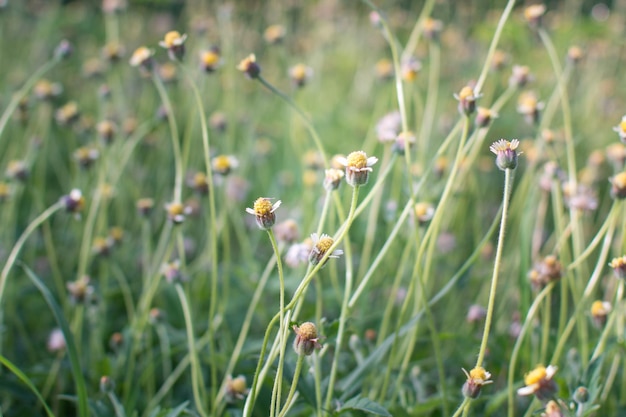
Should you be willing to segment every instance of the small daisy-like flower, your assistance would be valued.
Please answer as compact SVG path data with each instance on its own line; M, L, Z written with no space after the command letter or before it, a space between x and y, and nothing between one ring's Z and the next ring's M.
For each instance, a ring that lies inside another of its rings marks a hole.
M490 147L490 151L496 155L496 164L500 170L515 169L517 165L517 161L518 155L516 150L519 145L519 141L516 139L509 141L504 139L500 139L492 144Z
M40 100L49 100L61 94L63 90L61 84L57 83L51 83L49 80L42 79L37 82L33 88L33 92L36 98Z
M545 14L546 10L546 6L543 4L536 4L528 6L524 10L524 17L528 23L531 28L538 28L541 24L541 17Z
M140 198L136 203L136 207L138 211L141 216L145 217L149 216L149 215L154 207L154 200L150 198Z
M342 170L334 168L329 169L325 170L325 178L323 184L324 188L328 191L332 191L338 189L341 183L341 181L345 174Z
M69 194L62 197L61 199L67 211L71 213L79 213L84 207L85 203L85 199L82 193L79 189L72 189Z
M200 195L207 195L209 190L208 179L205 173L199 171L188 176L187 181L187 185Z
M612 260L608 265L612 268L615 276L619 279L626 279L626 255L622 255L624 256L613 258Z
M567 58L571 63L575 64L581 61L584 55L582 48L576 45L573 45L568 49Z
M297 240L299 236L299 232L298 225L296 221L292 219L288 219L284 221L275 225L273 229L276 237L277 241L281 242L292 243Z
M225 387L226 399L229 402L233 402L237 400L243 400L250 390L247 387L247 382L245 376L240 375L235 378L228 376L227 378Z
M443 22L429 17L424 20L423 25L423 33L426 38L434 41L438 41L440 34L443 29Z
M267 230L271 228L275 224L276 218L275 212L280 206L282 202L279 200L272 204L270 198L259 197L254 203L253 208L246 208L246 212L255 216L258 227L263 230Z
M414 144L416 140L415 134L411 131L405 131L398 134L392 146L392 150L396 153L400 155L404 155L407 148L411 148Z
M415 204L414 209L415 218L417 219L420 225L423 225L430 221L434 215L435 210L433 204L426 202L419 202Z
M467 379L463 386L462 391L465 397L474 399L478 397L480 393L482 386L490 384L494 381L490 380L491 374L482 367L476 367L468 372L463 368L463 371L467 377Z
M460 113L468 116L474 112L476 108L476 100L481 96L474 93L473 87L468 86L464 86L458 94L454 94L455 99L459 100L458 109Z
M117 42L108 42L102 49L102 57L106 60L110 62L116 62L120 60L124 56L126 52L124 46Z
M316 232L311 235L313 246L309 254L309 262L314 266L320 263L320 262L324 257L330 249L334 243L334 239L326 234L322 234L320 237ZM339 258L343 254L343 250L334 250L326 259L335 258ZM326 262L325 260L324 266Z
M181 35L178 31L170 31L165 34L164 40L159 42L160 46L168 50L168 54L171 60L175 61L180 60L183 58L185 51L184 43L187 38L186 34Z
M508 55L503 51L498 49L499 50L496 50L493 56L491 63L491 69L494 71L499 71L503 69L507 64L509 59Z
M301 63L295 65L289 69L289 76L296 87L301 87L305 86L308 81L313 75L313 70L312 68Z
M186 215L190 214L190 209L181 203L179 202L166 203L165 208L167 215L168 219L175 224L181 224L185 219Z
M53 352L53 353L65 350L66 344L65 338L61 329L55 327L50 334L47 341L47 347L48 351Z
M200 65L202 70L208 73L210 73L214 71L218 68L221 63L220 49L215 46L205 51L200 52Z
M598 201L593 190L589 187L579 183L575 188L568 180L562 184L564 198L566 205L572 208L583 211L592 211L597 209L598 205Z
M376 126L376 131L379 141L384 142L395 142L396 139L401 130L401 116L399 111L394 111L383 116L378 122Z
M612 307L610 302L600 300L596 300L591 304L590 312L593 322L598 328L602 328L606 323L608 316L611 311Z
M94 291L93 286L89 285L90 279L88 276L84 276L77 280L72 282L68 282L66 286L74 303L83 303L92 295Z
M8 164L5 173L6 177L12 179L21 181L25 181L29 177L30 173L29 169L25 161L19 160L11 160Z
M413 57L409 57L409 58L403 61L401 65L402 77L405 81L411 82L416 79L422 67L421 62L417 58Z
M489 126L489 125L493 119L498 117L498 113L487 108L482 107L478 107L476 116L475 123L478 128L483 128Z
M555 255L548 255L541 262L537 262L529 273L528 276L531 283L534 288L538 289L543 287L549 283L560 279L562 275L562 266Z
M154 51L143 46L136 49L133 53L129 61L130 65L134 67L138 67L146 71L151 71L154 63L153 60Z
M113 240L105 237L96 237L93 242L92 247L92 253L96 255L105 257L109 255L114 244Z
M388 80L393 78L394 74L394 70L393 63L388 59L380 59L375 65L375 73L378 79L383 80Z
M339 163L345 167L345 175L347 183L353 187L367 184L370 172L372 172L371 166L375 164L379 160L375 157L370 157L368 158L366 153L362 151L356 151L351 153L346 157L341 157L337 159Z
M160 269L161 273L165 278L168 283L174 283L183 280L183 277L180 266L180 260L173 260L175 261L168 262L163 264Z
M298 355L310 356L314 351L316 349L321 349L322 345L320 344L317 329L314 323L310 322L304 322L300 326L294 325L293 328L296 334L293 347Z
M220 155L213 158L211 162L213 172L223 176L227 175L234 169L238 167L239 163L237 158L233 156L229 155Z
M110 144L112 141L117 131L117 125L113 121L109 120L103 120L97 124L96 129L102 141L106 144Z
M524 380L525 386L517 390L518 395L523 396L536 395L538 399L543 400L551 399L557 390L556 384L552 379L557 371L558 367L551 365L547 367L540 365L525 375Z
M281 42L284 38L286 34L286 31L284 26L278 24L274 24L266 28L264 32L264 38L268 43L273 44L277 44Z
M530 124L534 124L538 123L539 119L539 115L540 111L544 108L544 102L539 102L537 97L534 92L524 92L519 96L518 101L517 108L517 112L524 116L525 121Z
M258 78L259 74L260 74L261 70L260 66L256 62L256 58L255 54L251 54L245 58L237 65L237 69L243 72L248 78L253 79Z
M70 124L78 120L80 115L76 101L70 101L58 109L55 113L55 118L58 124L64 126Z
M563 414L560 407L556 401L552 400L550 400L546 405L544 412L542 412L541 416L544 417L563 417Z
M514 65L512 68L512 73L509 79L509 85L519 88L526 86L530 82L535 80L530 71L530 67L521 65Z
M623 116L620 123L616 126L612 128L618 135L621 142L626 143L626 116Z
M621 172L610 179L611 187L610 193L612 197L618 199L622 199L626 198L626 172Z
M57 59L66 59L70 57L72 55L73 51L73 47L71 43L66 39L62 39L64 40L61 40L57 47L55 48L54 55Z

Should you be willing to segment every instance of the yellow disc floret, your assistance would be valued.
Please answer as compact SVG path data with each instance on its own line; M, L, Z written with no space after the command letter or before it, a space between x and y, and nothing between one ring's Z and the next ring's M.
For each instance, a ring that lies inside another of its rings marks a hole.
M543 380L546 379L547 373L545 366L540 365L525 375L524 381L527 386L539 383Z
M367 157L365 153L361 151L355 151L357 152L353 152L347 156L347 166L350 167L361 169L361 168L365 168L367 165Z

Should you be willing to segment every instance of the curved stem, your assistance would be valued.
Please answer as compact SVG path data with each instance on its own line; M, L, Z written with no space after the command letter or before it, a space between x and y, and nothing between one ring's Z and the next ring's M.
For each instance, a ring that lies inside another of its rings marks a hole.
M303 363L304 361L305 355L300 354L298 357L290 390L284 406L282 410L279 414L279 417L284 417L290 409L290 404L293 398L296 391L297 385L302 368Z

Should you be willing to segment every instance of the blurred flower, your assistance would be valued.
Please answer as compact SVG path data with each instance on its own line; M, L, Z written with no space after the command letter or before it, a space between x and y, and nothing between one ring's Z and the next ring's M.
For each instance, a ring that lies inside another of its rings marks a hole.
M78 214L84 207L85 203L85 199L82 194L82 192L78 189L72 189L69 194L62 197L61 200L65 207L68 212Z
M36 98L42 100L49 100L60 95L63 90L61 84L57 83L52 83L46 79L42 79L37 82L33 88L33 92Z
M246 212L255 216L257 224L260 229L265 230L271 229L274 224L276 220L276 216L274 212L279 208L282 202L279 200L272 204L270 198L259 197L254 203L253 208L246 208Z
M480 393L482 386L492 383L491 374L482 367L476 367L468 372L464 369L463 370L467 378L467 379L462 388L462 391L465 397L474 399L478 397Z
M227 377L225 388L226 398L227 402L233 402L237 400L241 400L245 398L249 391L247 388L247 384L245 376L240 375L234 379L230 376Z
M96 58L92 58L85 61L82 66L82 73L84 77L89 78L93 78L98 77L103 75L105 71L105 65L100 59Z
M200 52L200 65L203 71L209 73L214 71L218 68L221 63L220 49L216 45L208 50Z
M181 35L178 31L170 31L165 34L164 40L159 42L160 46L168 50L168 54L171 60L176 61L180 60L184 57L185 49L184 43L187 38L186 34Z
M626 255L624 255L620 257L613 258L609 265L613 270L615 276L619 279L626 279Z
M166 281L171 284L184 280L181 270L180 260L176 259L176 260L169 262L163 264L160 270L161 274L165 277Z
M187 185L191 188L197 193L201 195L207 195L209 191L209 186L207 177L205 173L199 171L191 174L187 178Z
M508 62L509 58L507 54L504 51L497 49L494 53L491 63L491 69L495 71L499 71L503 69Z
M493 119L498 117L498 113L487 108L482 107L478 107L476 116L475 123L478 128L483 128L489 126L489 125Z
M325 178L323 184L324 188L328 191L332 191L338 189L341 183L341 181L345 174L342 170L334 168L329 169L325 170Z
M434 41L438 41L442 30L443 30L443 22L429 17L424 20L423 25L423 33L426 38Z
M64 39L60 41L54 52L54 54L55 58L60 59L66 59L70 57L73 52L73 46L68 40Z
M407 59L403 60L401 64L402 78L406 81L410 82L416 79L422 66L420 61L412 56Z
M455 99L459 100L458 109L460 113L468 116L474 112L476 108L476 100L481 96L474 93L473 89L469 86L464 86L458 94L454 94Z
M0 182L0 203L5 202L10 197L11 193L11 188L9 184L5 182Z
M356 151L351 153L345 158L338 158L338 162L345 167L345 175L347 183L353 187L367 184L369 178L369 174L372 170L371 166L375 164L379 160L375 157L370 157L368 158L366 153L362 151Z
M401 130L401 116L399 111L394 111L385 115L377 122L376 129L377 136L380 142L395 142L397 136Z
M310 356L316 348L321 350L322 346L319 342L320 338L318 336L317 329L314 323L310 322L304 322L300 326L294 325L292 329L296 332L296 337L294 341L294 349L298 355Z
M526 396L535 394L538 399L543 400L551 399L557 390L556 384L552 379L558 368L551 365L547 367L540 365L525 375L524 380L526 386L517 390L518 395L522 396Z
M528 6L524 10L524 17L528 23L531 28L535 29L541 25L541 17L545 14L546 10L546 6L543 4L536 4Z
M139 67L144 70L151 71L153 64L153 59L154 51L143 46L136 49L132 55L129 61L130 65L134 67Z
M165 211L166 209L168 219L175 224L180 224L185 221L185 216L191 214L190 207L186 206L179 202L172 202L165 204Z
M213 158L211 162L212 167L212 171L220 175L224 176L229 174L232 170L238 167L239 163L237 158L233 156L229 155L220 155Z
M621 142L626 143L626 116L623 116L620 123L617 126L613 127L613 130L618 133L619 138Z
M253 79L258 78L259 74L260 74L261 70L260 66L256 62L256 57L254 54L250 54L249 56L245 58L237 65L237 69L245 73L248 78Z
M596 327L601 328L606 324L607 318L610 312L612 307L610 302L599 300L597 300L592 303L590 310L591 315L593 322Z
M102 0L102 11L106 14L111 14L118 13L126 9L127 5L127 0Z
M517 112L523 115L527 123L534 124L538 123L539 119L539 113L544 107L544 102L539 102L537 97L534 92L525 92L519 95L517 107Z
M509 79L509 85L517 87L517 88L521 88L525 86L530 82L534 80L534 78L530 72L530 68L527 66L517 65L512 66L512 73Z
M245 200L247 196L250 186L249 182L240 176L231 175L227 177L225 184L225 193L227 198L232 201L237 202L241 202Z
M158 72L159 76L163 81L165 83L172 83L176 81L177 73L177 66L170 62L166 62L158 67Z
M434 215L435 210L433 204L426 202L417 202L414 207L414 214L420 225L423 225L430 221Z
M274 24L266 28L264 32L264 37L265 41L271 44L277 44L281 42L284 38L286 34L286 31L284 26L278 24Z
M568 50L567 54L567 58L571 63L575 64L581 61L584 55L583 51L579 46L573 45Z
M96 129L102 141L106 144L110 144L112 141L117 131L117 125L113 121L109 120L103 120L96 125Z
M120 60L126 53L124 46L117 42L109 42L103 47L101 53L103 58L107 61L112 62L116 62Z
M65 336L60 328L54 328L51 332L48 338L47 343L47 349L51 352L56 353L65 350L66 346Z
M70 124L78 120L80 115L76 101L70 101L58 109L55 114L55 118L58 124L64 126Z
M109 255L114 244L113 240L109 238L103 237L95 237L92 246L92 253L99 256L105 256L105 257Z
M226 130L227 124L227 118L224 112L216 111L211 115L209 119L209 123L211 127L212 128L220 132L224 132Z
M572 208L583 211L592 211L598 208L598 201L592 189L582 184L577 184L574 190L573 184L566 180L562 185L564 198L566 205Z
M93 286L89 285L90 279L88 276L84 276L73 282L67 282L66 286L74 303L82 303L86 301L92 295L94 291Z
M487 313L486 309L482 306L477 304L472 304L469 308L466 317L466 321L469 323L475 323L482 322L485 318Z
M540 289L549 283L560 279L562 275L562 266L555 255L548 255L541 262L537 262L529 273L529 278L533 287L536 289Z
M612 164L614 171L620 171L624 169L624 165L626 162L626 146L622 143L618 142L612 144L607 147L605 151L607 160Z
M293 66L289 69L289 75L293 83L297 87L303 87L313 75L313 69L310 67L300 63Z
M563 414L557 402L553 400L550 400L547 404L544 411L541 415L543 417L563 417Z
M141 216L146 217L151 213L154 206L154 200L150 198L142 198L136 201L136 207L138 211Z
M310 150L305 152L302 158L304 167L308 169L314 169L316 170L324 168L324 160L319 152L315 150Z
M489 149L493 153L496 155L496 164L500 170L515 169L517 166L518 155L516 150L519 145L519 141L516 139L509 141L504 139L500 139L492 144Z
M301 264L307 262L310 254L313 248L313 244L311 239L307 238L301 243L297 243L290 246L285 256L285 262L290 268L295 268Z
M378 79L383 80L388 80L393 78L394 74L394 70L393 63L388 59L381 59L375 63L375 73Z
M13 180L24 181L29 177L30 171L25 161L19 160L9 160L5 173L6 177Z
M609 180L611 184L611 188L610 192L612 197L618 199L622 199L626 198L626 172L622 172L617 174Z
M319 264L334 243L334 239L326 234L322 234L320 237L317 233L313 233L311 236L313 246L310 252L309 257L309 262L314 266ZM322 266L324 266L328 259L333 258L339 258L343 254L343 250L334 250L328 257Z
M296 221L292 219L288 219L284 221L275 225L273 229L278 242L292 243L297 240L299 236L299 232L298 225Z
M392 146L392 150L396 153L400 155L404 155L407 148L409 149L415 144L416 140L415 134L411 131L405 131L398 134Z

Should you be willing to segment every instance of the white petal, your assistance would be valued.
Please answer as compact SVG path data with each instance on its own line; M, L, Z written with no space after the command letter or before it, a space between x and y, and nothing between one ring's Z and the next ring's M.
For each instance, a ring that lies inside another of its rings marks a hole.
M256 214L254 210L250 208L246 208L246 212L250 214L256 215Z
M523 396L533 395L535 393L537 389L536 384L534 384L532 385L523 387L518 389L517 392L518 395Z
M366 166L368 167L374 165L378 160L378 158L373 156L368 158L367 157L367 161Z
M346 158L342 156L339 156L338 158L337 156L335 160L340 164L344 166L347 166L348 164L348 162Z

